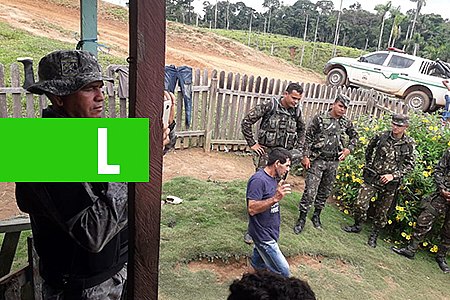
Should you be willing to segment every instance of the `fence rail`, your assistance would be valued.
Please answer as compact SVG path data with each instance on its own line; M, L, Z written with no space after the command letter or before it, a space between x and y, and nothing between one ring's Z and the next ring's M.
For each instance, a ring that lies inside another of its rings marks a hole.
M268 98L280 96L290 82L285 80L228 72L223 71L194 69L192 87L192 119L190 128L185 125L184 105L181 91L177 91L176 129L178 136L175 148L180 149L195 147L201 147L208 151L215 149L243 150L247 148L240 129L240 124L242 119L253 106ZM346 115L353 120L364 114L373 115L376 119L386 113L399 112L407 112L408 107L401 100L388 97L384 94L371 90L334 87L313 83L300 83L304 90L303 115L306 123L317 113L328 109L338 93L344 93L352 99ZM22 80L18 64L13 63L10 68L10 86L5 86L5 71L4 66L0 64L0 117L29 118L40 117L42 109L47 107L48 101L44 95L39 96L28 93L20 86ZM114 83L106 82L104 89L106 97L102 116L112 118L118 117L123 118L127 117L128 103L128 76L121 76L117 70L125 70L126 66L110 65L106 70L107 75L114 79Z

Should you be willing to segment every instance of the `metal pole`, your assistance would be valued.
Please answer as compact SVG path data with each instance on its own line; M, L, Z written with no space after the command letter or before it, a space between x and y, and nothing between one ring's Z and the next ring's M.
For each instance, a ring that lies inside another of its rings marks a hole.
M97 1L84 0L80 0L80 6L81 14L80 12L81 36L81 40L78 42L82 50L86 50L90 52L97 57L97 10Z

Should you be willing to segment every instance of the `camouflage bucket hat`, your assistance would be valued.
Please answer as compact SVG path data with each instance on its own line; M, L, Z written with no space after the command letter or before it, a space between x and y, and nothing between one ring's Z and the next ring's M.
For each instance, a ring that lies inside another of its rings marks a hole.
M96 59L90 52L81 50L62 50L52 52L48 54L40 60L38 70L39 81L26 88L29 92L37 94L42 94L46 92L59 96L63 96L75 93L87 84L96 81L104 81L102 80L112 81L112 79L103 76L101 68Z
M399 114L395 114L393 115L392 116L392 123L398 126L405 126L409 125L409 117L407 115Z
M349 106L350 102L350 98L347 96L343 94L339 94L336 98L335 101L339 101L347 108Z

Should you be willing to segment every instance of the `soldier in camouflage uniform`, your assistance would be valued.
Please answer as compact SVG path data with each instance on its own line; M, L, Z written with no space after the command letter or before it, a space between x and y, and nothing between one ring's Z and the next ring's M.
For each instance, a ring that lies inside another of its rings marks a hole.
M334 182L335 182L337 169L339 162L344 160L356 146L358 135L351 121L345 117L346 110L351 100L346 95L338 95L330 110L326 112L314 116L306 132L302 164L307 171L305 181L305 190L299 205L299 217L294 227L294 233L300 234L304 228L308 211L313 202L316 209L311 219L315 228L321 228L320 214L325 205L326 200L331 193ZM344 146L343 134L347 134L349 138L348 144Z
M419 216L414 230L412 239L409 245L403 248L398 248L392 247L391 249L395 252L408 258L413 259L418 249L419 245L424 239L425 235L431 230L434 222L442 216L445 216L444 224L441 230L441 243L438 248L435 259L443 273L450 273L450 268L447 263L446 260L447 253L450 248L450 149L447 149L435 168L434 173L434 179L437 191L423 202L423 210Z
M292 83L287 86L286 90L281 98L277 98L273 97L264 101L250 110L248 114L244 117L241 123L241 130L250 148L254 151L253 160L256 170L267 166L268 154L273 148L279 147L284 148L290 151L293 158L292 163L298 163L301 156L300 148L304 139L305 129L305 124L302 117L302 107L300 102L303 93L303 89L298 83ZM257 141L255 140L252 130L252 126L261 119ZM248 244L252 244L252 239L247 232L244 236L244 241Z
M410 121L406 115L392 115L392 130L377 134L370 140L365 153L366 159L363 174L364 182L361 187L354 207L354 217L355 221L354 225L343 227L343 230L350 233L359 233L362 228L362 224L367 218L367 211L372 198L378 195L375 203L375 208L374 225L367 244L375 249L379 231L387 225L388 212L396 196L396 192L403 176L412 171L414 167L414 140L405 134Z
M292 83L288 85L282 97L278 99L274 97L263 101L250 110L248 114L244 117L241 123L241 128L243 135L249 146L254 152L254 162L256 170L267 165L267 156L271 149L277 147L281 147L290 151L293 156L293 161L300 159L300 150L305 132L305 124L302 117L302 113L300 101L303 93L303 89L298 83ZM257 141L255 140L252 130L252 125L261 120Z
M19 208L30 215L31 223L35 246L40 258L40 273L44 280L42 291L43 299L63 300L74 299L86 300L91 299L106 299L117 300L121 298L127 276L128 242L128 208L127 203L128 195L126 183L104 182L53 182L31 183L19 182L16 185L16 198ZM53 52L42 58L39 64L39 81L28 87L28 91L39 94L45 94L53 104L43 111L43 118L101 118L104 98L102 91L103 81L108 79L103 76L99 65L95 57L87 51L76 51L64 50ZM46 163L64 165L65 161L55 161L54 155L50 153Z

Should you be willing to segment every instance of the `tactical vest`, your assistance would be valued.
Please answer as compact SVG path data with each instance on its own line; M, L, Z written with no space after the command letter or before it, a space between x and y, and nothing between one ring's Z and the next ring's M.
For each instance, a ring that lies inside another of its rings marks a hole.
M301 105L299 105L293 109L284 109L276 98L272 98L272 108L269 113L265 114L262 119L258 135L258 143L269 148L278 147L282 147L288 150L290 150L297 146L297 121L301 116Z
M394 145L395 156L395 160L399 166L402 164L404 159L406 155L411 154L409 150L410 148L407 142L405 142L400 145ZM381 148L383 148L379 145L382 145L386 143L390 136L390 131L387 131L381 135L378 142L376 146L375 158L382 158Z
M316 136L314 141L311 147L312 152L318 154L322 154L335 155L341 151L344 147L344 143L342 137L346 130L348 126L348 120L344 117L338 118L335 127L331 125L333 125L332 118L328 115L328 111L319 116L319 132ZM327 146L331 143L334 146Z

